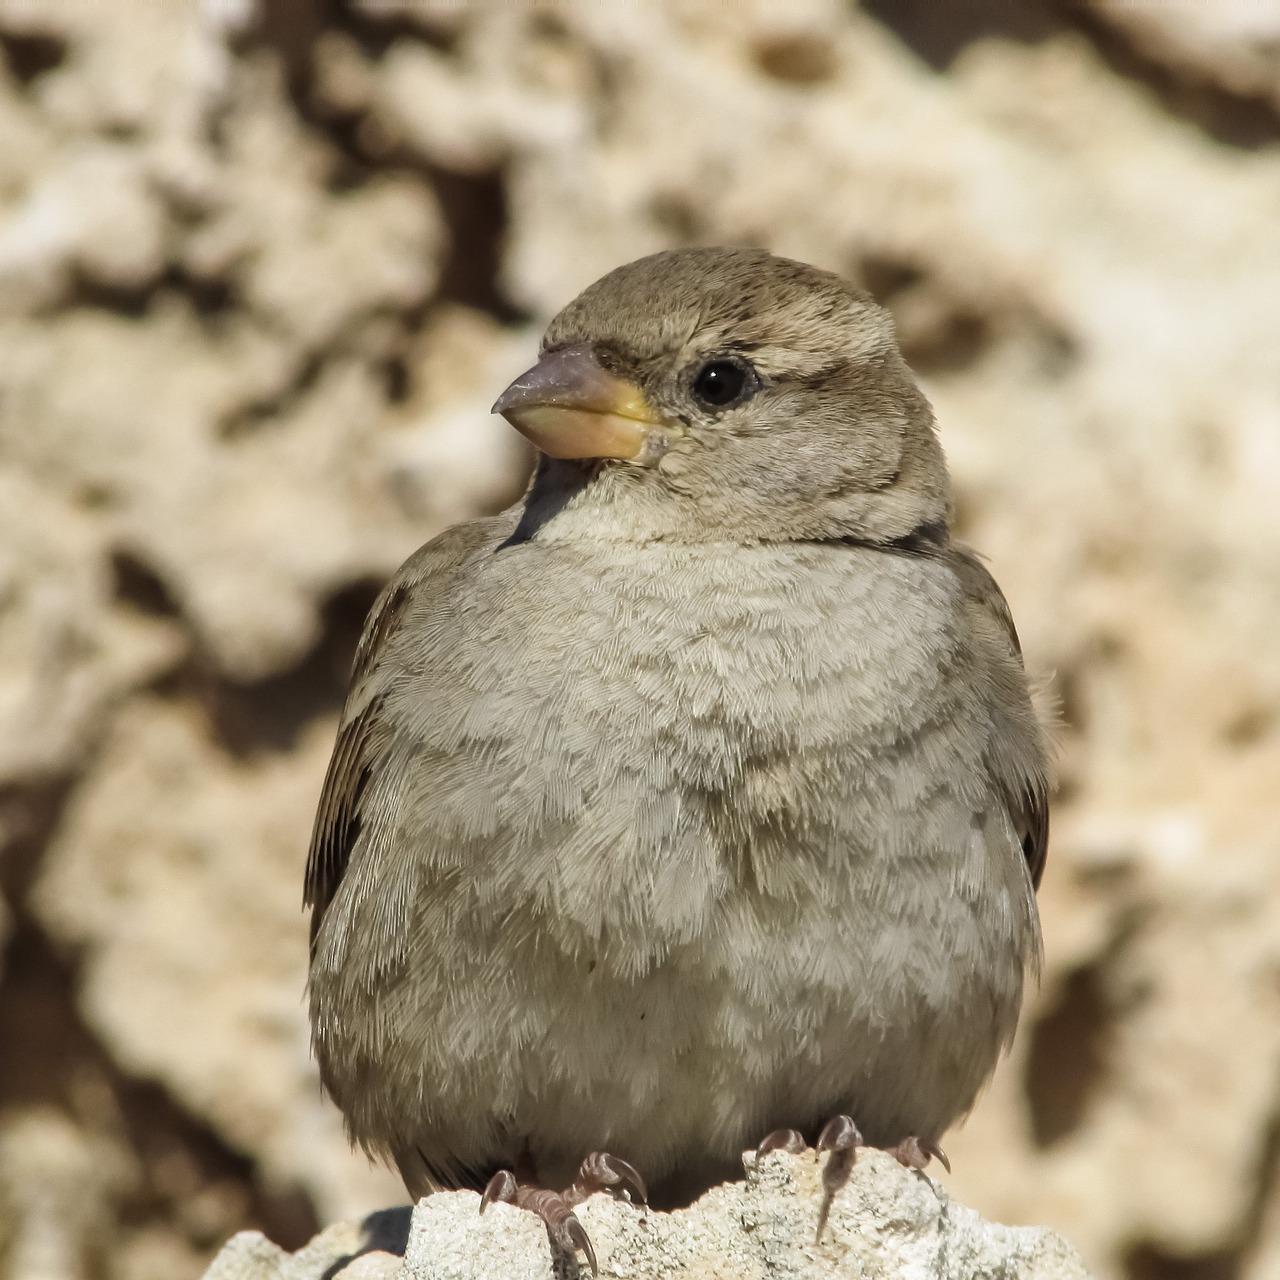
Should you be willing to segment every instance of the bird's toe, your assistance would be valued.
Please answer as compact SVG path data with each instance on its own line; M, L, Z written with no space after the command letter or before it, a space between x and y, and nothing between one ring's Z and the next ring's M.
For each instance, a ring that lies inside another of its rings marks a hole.
M646 1186L639 1172L628 1161L604 1152L593 1152L584 1159L573 1184L565 1196L575 1204L595 1193L604 1191L618 1198L641 1204L647 1204L648 1195Z
M830 1154L823 1171L823 1182L829 1193L834 1194L847 1182L856 1159L857 1146L863 1145L862 1136L854 1121L847 1115L841 1114L831 1118L823 1128L817 1140L816 1149L818 1153L828 1150Z
M759 1144L756 1149L756 1158L757 1162L764 1156L775 1151L784 1151L794 1154L799 1154L807 1150L807 1144L803 1136L797 1129L781 1128L770 1132Z

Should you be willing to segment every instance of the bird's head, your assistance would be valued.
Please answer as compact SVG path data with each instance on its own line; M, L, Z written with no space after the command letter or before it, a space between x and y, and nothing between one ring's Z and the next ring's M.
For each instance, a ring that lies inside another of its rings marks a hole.
M586 289L550 322L539 362L511 384L493 406L545 454L529 500L531 510L542 491L555 493L556 522L616 529L633 538L751 541L851 538L883 543L946 525L949 483L929 406L898 351L890 318L870 297L832 273L753 249L701 248L662 252L618 268Z

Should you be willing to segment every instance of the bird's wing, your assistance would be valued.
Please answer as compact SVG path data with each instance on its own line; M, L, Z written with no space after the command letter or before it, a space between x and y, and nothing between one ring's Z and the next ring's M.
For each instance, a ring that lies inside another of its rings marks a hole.
M408 613L418 614L430 608L432 599L448 590L458 568L475 552L487 544L497 545L509 530L509 520L477 521L453 527L417 551L390 580L370 610L356 652L347 699L321 793L310 842L304 884L304 904L312 909L311 940L313 949L323 915L338 889L361 829L363 794L390 731L383 708L384 671L389 650Z
M1000 588L973 551L952 543L944 553L964 588L966 608L979 653L988 671L993 719L991 737L987 747L988 766L1003 791L1019 836L1033 886L1039 888L1047 857L1049 831L1049 780L1045 735L1027 693L1020 643L1011 613Z

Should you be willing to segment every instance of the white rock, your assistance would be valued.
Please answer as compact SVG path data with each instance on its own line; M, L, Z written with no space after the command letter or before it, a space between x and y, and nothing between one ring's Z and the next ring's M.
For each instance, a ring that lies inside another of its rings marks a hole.
M820 1240L816 1234L823 1194L819 1165L811 1155L774 1154L756 1170L753 1156L746 1157L747 1179L715 1188L686 1210L654 1214L598 1194L577 1210L595 1248L602 1278L649 1280L670 1276L767 1280L782 1276L838 1280L1088 1280L1084 1264L1070 1246L1048 1230L995 1226L952 1200L938 1181L907 1170L883 1152L863 1151L848 1183L834 1198ZM206 1273L205 1280L548 1280L585 1275L587 1266L553 1253L544 1227L533 1215L506 1205L494 1205L482 1218L474 1191L427 1196L413 1211L403 1263L379 1248L353 1258L351 1228L332 1228L295 1255L285 1255L254 1232L233 1238Z

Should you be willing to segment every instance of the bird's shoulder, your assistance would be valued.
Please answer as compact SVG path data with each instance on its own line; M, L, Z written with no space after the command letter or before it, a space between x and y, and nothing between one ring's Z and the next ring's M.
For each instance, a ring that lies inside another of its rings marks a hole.
M312 908L311 933L313 943L322 918L344 874L361 825L361 802L378 752L389 732L384 699L412 645L412 634L440 601L449 597L480 556L499 547L516 526L513 515L506 513L498 517L464 523L447 529L410 556L386 584L368 613L355 654L348 692L313 825L304 883L304 904Z
M983 673L991 727L986 752L988 768L1003 793L1019 837L1033 885L1038 888L1047 859L1049 830L1049 764L1045 730L1031 700L1019 637L1007 600L990 571L975 552L962 544L952 543L939 553L960 585L975 667Z

